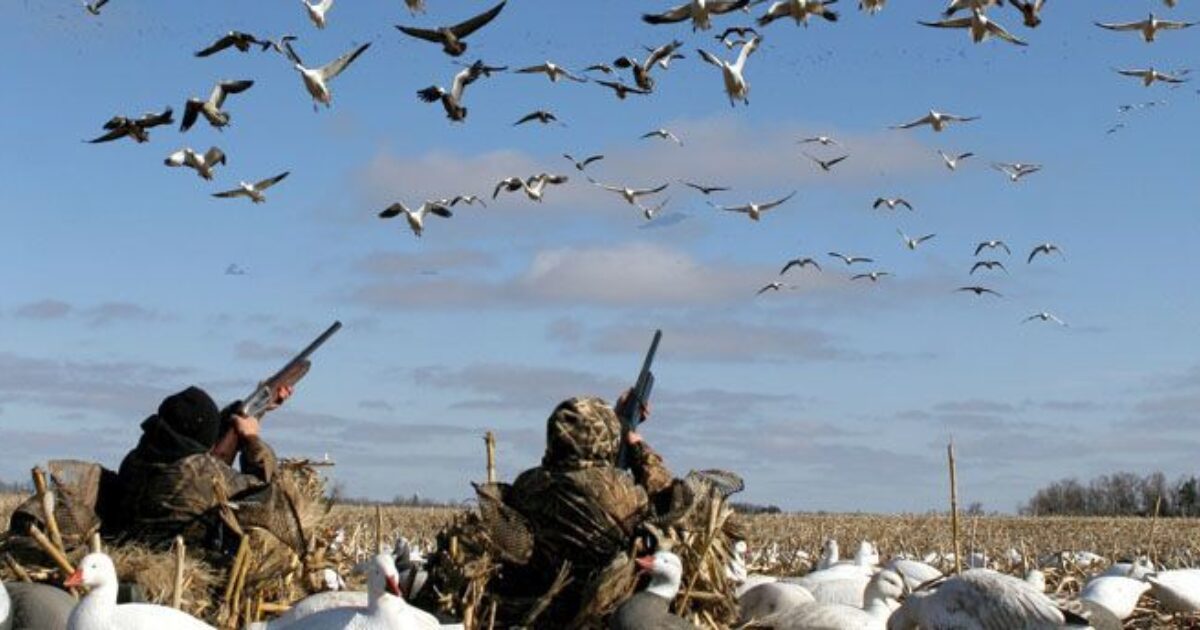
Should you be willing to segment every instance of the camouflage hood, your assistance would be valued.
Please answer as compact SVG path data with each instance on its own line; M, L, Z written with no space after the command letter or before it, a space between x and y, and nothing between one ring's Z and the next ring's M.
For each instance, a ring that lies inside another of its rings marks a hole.
M546 450L542 462L544 468L555 471L567 471L600 466L611 466L615 461L620 441L620 423L613 410L604 400L594 397L578 397L564 400L552 413L547 422Z

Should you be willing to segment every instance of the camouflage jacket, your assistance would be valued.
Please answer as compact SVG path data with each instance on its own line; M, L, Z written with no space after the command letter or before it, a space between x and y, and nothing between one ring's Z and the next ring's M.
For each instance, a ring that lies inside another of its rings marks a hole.
M191 544L205 544L219 520L215 510L219 503L214 483L219 483L229 498L234 499L268 485L275 477L277 465L276 456L270 447L259 438L248 438L241 442L240 473L220 459L206 453L191 455L170 463L147 462L136 449L130 452L122 462L119 473L121 491L120 504L124 520L120 528L122 535L153 544L167 543L180 534Z

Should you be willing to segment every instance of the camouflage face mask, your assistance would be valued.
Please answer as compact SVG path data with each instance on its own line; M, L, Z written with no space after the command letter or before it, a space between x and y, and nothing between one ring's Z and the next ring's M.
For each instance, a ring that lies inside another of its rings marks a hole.
M549 417L547 425L547 448L542 463L545 468L553 470L569 470L612 465L615 461L620 439L620 423L611 407L602 399L594 397L576 397L562 402Z

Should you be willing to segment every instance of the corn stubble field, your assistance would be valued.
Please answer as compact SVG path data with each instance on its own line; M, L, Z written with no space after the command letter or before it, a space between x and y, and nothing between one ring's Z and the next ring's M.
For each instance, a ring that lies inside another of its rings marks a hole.
M1077 593L1089 574L1102 570L1108 562L1145 555L1167 568L1195 567L1200 549L1200 519L1092 518L982 516L961 518L962 555L983 554L991 568L1019 576L1027 568L1040 567L1046 574L1048 592L1069 596ZM746 565L753 574L796 575L811 571L826 539L835 538L851 556L861 540L873 541L884 561L898 554L927 559L943 570L953 569L953 545L948 518L944 515L775 514L746 516L749 551ZM423 551L431 550L438 531L452 521L460 510L449 508L382 507L382 539L391 542L402 535ZM365 558L375 553L377 513L375 506L338 505L333 507L325 527L344 530L348 555ZM1137 613L1126 624L1126 628L1200 627L1200 618L1173 618L1163 613L1149 593L1142 597ZM0 522L6 523L11 512L24 497L0 494ZM1077 552L1093 552L1106 560L1091 566L1081 566L1070 558Z

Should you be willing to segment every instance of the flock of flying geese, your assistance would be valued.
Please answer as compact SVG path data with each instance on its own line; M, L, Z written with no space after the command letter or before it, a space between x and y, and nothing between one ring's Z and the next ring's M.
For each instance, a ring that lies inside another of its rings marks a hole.
M457 67L447 88L433 84L415 92L421 101L441 104L447 118L455 124L467 120L466 88L484 78L509 71L508 66L492 66L479 59L467 64L456 60L468 51L468 40L502 15L508 0L502 0L485 11L456 23L438 26L395 26L406 37L438 45ZM745 64L763 41L759 30L786 18L807 28L810 16L836 23L840 14L831 8L838 0L778 0L770 3L752 26L730 26L714 37L726 50L739 50L731 61L698 47L698 58L720 70L723 88L731 106L749 104L750 87ZM655 74L667 71L673 61L684 58L682 41L674 39L660 47L644 47L644 56L622 55L610 63L592 64L579 73L550 61L511 70L518 75L543 75L551 82L593 83L612 91L618 99L654 93ZM281 55L298 74L315 108L332 105L331 83L372 45L364 43L323 65L306 66L292 45L299 38L289 34L274 40L232 30L194 54L202 59L231 49L244 53L256 49ZM994 38L1018 45L1027 45L986 13L993 7L1004 5L1004 0L950 0L940 20L919 22L925 26L942 29L965 29L976 44ZM641 16L651 25L690 23L693 32L710 30L716 17L750 10L766 0L690 0L664 11ZM218 131L231 123L226 101L253 88L254 80L218 81L206 99L192 97L186 101L179 131L190 130L201 118ZM579 159L568 153L562 155L592 185L611 192L651 221L669 203L670 197L651 202L671 184L640 188L596 180L586 170L605 156L592 154ZM425 200L414 208L399 200L377 214L383 220L403 215L414 236L422 237L428 216L450 218L458 204L487 206L484 199L472 193ZM169 107L134 118L116 115L104 124L105 133L89 141L98 144L128 137L139 143L148 142L150 128L173 124L173 110ZM551 188L569 183L568 174L544 173L508 176L495 183L491 197L517 192L534 202L542 202ZM226 165L226 154L215 145L203 153L186 146L165 157L166 166L192 168L203 180L212 181L216 167ZM1095 22L1098 27L1113 31L1139 33L1146 42L1154 42L1160 32L1191 28L1196 22L1164 20L1151 13L1145 20L1115 23ZM964 116L931 109L926 115L891 128L905 130L928 126L934 133L978 120L980 116ZM256 181L240 181L236 187L211 194L218 198L244 197L255 203L266 202L265 191L287 178L289 171ZM729 205L707 202L718 211L742 214L755 221L794 198L795 191L772 200ZM1019 11L1025 28L1038 28L1046 0L1009 0L1009 5ZM1181 75L1147 69L1116 69L1122 75L1138 78L1145 85L1185 82ZM300 1L314 27L324 30L334 0ZM1014 183L1041 170L1037 164L995 162L991 166ZM540 109L520 117L512 125L564 123L551 111ZM850 157L847 153L823 158L806 151L802 153L822 172L830 172ZM685 142L671 130L660 128L646 132L641 139L671 142L682 148ZM968 274L1009 270L999 259L974 260ZM902 197L878 197L871 207L913 210L913 205ZM948 170L957 170L974 152L952 153L937 152ZM904 248L914 251L937 235L931 233L913 237L898 230ZM679 181L706 197L731 190L725 186ZM1042 243L1032 249L1026 260L1031 264L1038 255L1063 254L1058 244ZM822 269L815 259L806 257L787 261L779 275L795 268ZM851 275L851 280L876 282L893 274L880 269ZM841 147L840 141L821 135L799 140L802 145ZM976 284L954 290L981 296L1003 297L998 291ZM848 266L875 262L870 257L828 253ZM975 254L1001 249L1011 256L1011 250L1000 240L979 243ZM882 10L887 0L859 0L860 9L872 15ZM758 289L758 294L795 287L776 280ZM1025 318L1067 325L1051 313L1041 312ZM424 0L405 0L413 15L425 12ZM84 3L88 12L97 16L108 0ZM1122 112L1155 105L1124 105ZM630 84L620 77L622 70L629 74Z

